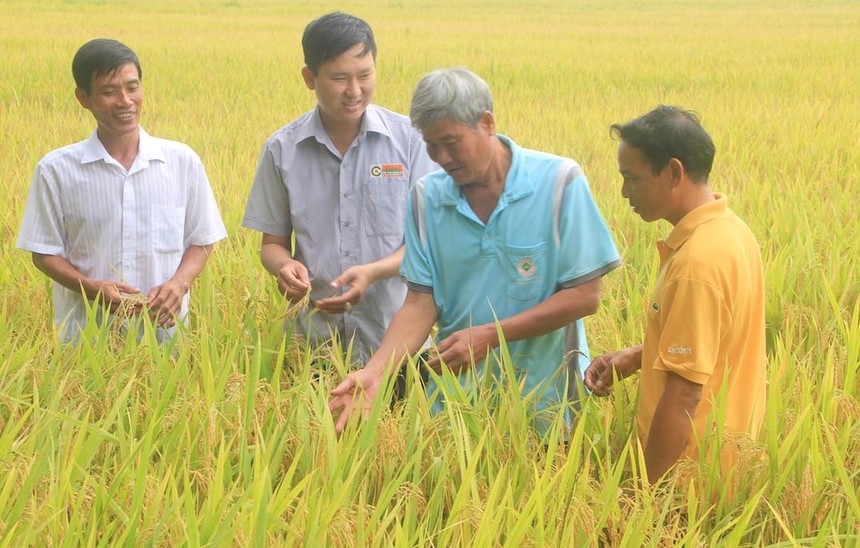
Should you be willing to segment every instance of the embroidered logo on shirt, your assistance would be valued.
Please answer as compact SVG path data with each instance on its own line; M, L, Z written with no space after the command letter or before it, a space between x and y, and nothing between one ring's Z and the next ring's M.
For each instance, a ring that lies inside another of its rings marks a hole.
M517 271L522 277L529 278L535 274L536 270L536 265L532 258L523 258L518 262L517 267Z
M403 177L405 174L405 166L402 164L378 164L370 166L370 175L375 178L384 178Z
M670 346L667 350L669 354L680 355L692 355L693 353L692 348L686 347Z

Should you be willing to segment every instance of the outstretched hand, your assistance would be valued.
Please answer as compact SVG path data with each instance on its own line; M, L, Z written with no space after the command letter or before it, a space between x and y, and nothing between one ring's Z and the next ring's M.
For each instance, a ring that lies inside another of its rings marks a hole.
M337 289L348 287L343 293L316 301L315 306L324 311L331 314L341 314L349 310L362 299L368 288L375 280L372 273L371 265L357 265L349 268L331 282L331 287Z
M331 398L329 402L329 408L335 419L335 429L337 433L341 433L352 416L360 411L362 419L368 416L377 396L382 383L383 376L382 372L366 368L350 373L331 393Z

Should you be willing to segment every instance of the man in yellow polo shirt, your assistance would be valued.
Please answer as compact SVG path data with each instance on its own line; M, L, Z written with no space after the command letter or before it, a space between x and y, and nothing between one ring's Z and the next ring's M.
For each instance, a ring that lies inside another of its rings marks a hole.
M766 356L763 269L759 246L748 226L727 207L727 197L711 192L708 181L716 147L693 113L672 106L662 106L628 123L611 125L613 135L620 140L618 155L619 170L623 178L622 195L646 223L664 218L674 226L668 237L657 244L661 261L657 284L646 305L646 330L644 344L598 356L585 372L585 384L596 396L608 395L614 378L624 378L642 369L637 419L649 482L657 482L680 458L697 458L699 442L710 433L713 420L722 420L722 432L757 435L765 409ZM727 466L728 455L724 453L722 466Z

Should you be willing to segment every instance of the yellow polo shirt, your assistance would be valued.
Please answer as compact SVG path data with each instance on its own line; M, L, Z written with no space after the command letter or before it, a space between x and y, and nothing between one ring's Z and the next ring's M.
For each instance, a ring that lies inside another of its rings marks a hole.
M760 427L765 409L766 362L763 269L759 246L748 226L728 208L726 196L715 194L716 200L696 208L681 219L665 241L658 242L660 269L656 285L647 307L647 321L643 352L639 403L637 416L640 439L645 445L655 411L664 390L669 371L703 386L702 397L693 420L694 431L682 457L698 458L697 441L707 432L709 415L717 398L723 398L719 414L723 416L724 432L746 432L755 438Z

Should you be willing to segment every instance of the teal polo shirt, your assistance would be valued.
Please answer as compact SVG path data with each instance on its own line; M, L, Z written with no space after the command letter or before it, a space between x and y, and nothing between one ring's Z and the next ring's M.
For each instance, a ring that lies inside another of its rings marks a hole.
M454 180L441 170L426 175L413 189L407 212L406 251L400 272L412 290L432 293L438 311L439 341L458 330L507 318L536 306L561 289L572 287L599 277L620 265L620 258L605 221L598 210L580 166L572 160L519 147L510 138L499 136L512 152L512 161L503 192L486 225L476 216ZM575 383L569 375L580 377L590 361L584 324L581 320L539 337L508 343L514 369L524 384L523 395L533 392L538 411L576 397ZM487 366L498 367L492 357L477 366L478 379ZM468 373L459 377L465 388L469 385ZM566 362L565 357L572 349L580 352ZM428 395L437 389L431 380Z

